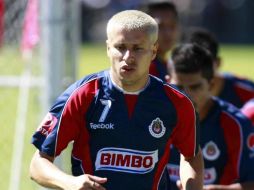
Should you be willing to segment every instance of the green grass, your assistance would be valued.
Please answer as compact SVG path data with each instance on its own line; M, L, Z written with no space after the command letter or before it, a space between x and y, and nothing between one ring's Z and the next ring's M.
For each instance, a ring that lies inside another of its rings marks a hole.
M80 61L79 68L78 72L80 78L81 77L88 74L109 68L110 65L108 59L106 49L106 45L102 44L87 44L89 45L84 45L80 50L79 55Z
M222 70L224 71L228 71L238 75L244 77L254 80L254 46L230 46L226 45L221 48L221 53L220 53L222 60Z
M0 141L1 152L0 157L0 189L8 189L10 173L14 128L16 120L16 113L18 94L19 92L17 88L6 88L0 87L0 110L1 108L0 120L2 121ZM40 114L40 103L39 98L40 92L36 87L30 90L28 110L28 115L26 119L25 147L23 157L20 190L35 190L38 186L28 178L28 170L30 161L35 148L30 143L30 141L32 134L36 129L42 118ZM222 71L229 71L242 76L250 78L254 80L254 46L222 46L220 54L223 60ZM109 68L110 65L106 53L106 46L99 44L88 44L80 48L79 57L78 74L78 78L88 74ZM20 55L17 49L8 48L0 50L0 75L19 75L23 72L26 61L22 60ZM34 57L31 62L34 76L40 73L38 57ZM69 161L69 157L64 160Z
M32 189L37 189L38 185L33 182L29 177L29 167L30 161L35 150L35 146L34 148L30 143L32 134L33 134L41 120L40 103L39 99L40 97L40 91L38 88L34 88L30 90L29 99L28 110L27 121L26 119L27 125L27 129L25 135L24 145L25 145L23 154L23 158L22 173L20 187L21 190Z
M9 181L11 162L12 154L13 138L15 122L16 114L15 110L16 110L18 89L14 89L0 88L0 97L1 103L0 101L1 115L0 114L1 121L1 130L0 145L1 149L0 160L1 160L0 165L0 177L1 181L0 185L0 189L8 189L8 185ZM8 102L8 104L5 103Z
M16 113L18 94L18 88L0 88L0 92L1 105L0 103L1 110L1 114L0 118L2 122L1 129L0 145L1 149L0 161L0 177L1 181L0 185L0 189L8 189L10 177L10 171L12 156L12 150L14 139L14 130L16 119ZM32 189L36 189L36 185L29 179L28 174L29 163L31 159L32 155L35 150L30 144L31 135L35 130L39 120L38 116L39 110L39 104L37 99L38 95L38 90L32 89L30 91L30 95L28 109L28 115L26 121L26 131L24 141L24 146L22 162L22 171L20 183L20 190Z
M20 75L23 69L24 60L21 59L21 54L17 53L18 51L18 49L13 48L9 47L8 48L4 48L0 49L0 74L3 75Z

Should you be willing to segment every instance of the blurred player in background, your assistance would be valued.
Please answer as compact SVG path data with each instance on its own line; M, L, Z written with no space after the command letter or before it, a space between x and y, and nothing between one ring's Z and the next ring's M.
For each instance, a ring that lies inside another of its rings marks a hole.
M212 54L213 58L215 75L214 79L214 83L211 89L212 94L219 97L221 99L231 103L235 105L236 107L241 108L246 102L254 97L254 83L249 80L244 78L240 78L232 74L228 73L220 73L221 60L218 55L219 49L219 44L217 40L214 35L210 32L204 29L200 28L192 28L186 32L185 36L183 41L189 43L195 43L200 45L208 49Z
M178 13L176 7L173 3L174 2L164 1L153 1L149 3L148 3L142 7L142 9L156 20L159 26L158 44L159 44L158 50L156 58L152 61L152 63L150 67L150 74L151 74L158 77L164 81L166 80L165 77L168 73L167 72L168 58L168 54L175 44L178 37Z
M70 86L56 101L50 110L47 116L33 136L32 142L38 149L31 162L30 175L36 182L44 186L52 188L73 190L77 189L92 190L168 190L169 177L166 168L170 155L170 147L172 143L182 153L180 162L181 180L185 190L202 190L203 164L201 151L198 147L198 128L196 128L196 119L194 107L189 99L183 94L149 74L149 67L156 54L157 49L158 25L154 19L141 11L130 10L118 13L109 20L107 27L107 52L111 65L109 70L87 76ZM73 142L72 157L72 170L73 176L63 172L53 164L54 159L65 149L69 142Z
M200 118L200 143L202 150L205 165L204 182L205 185L203 190L254 190L254 152L253 147L247 146L254 137L254 128L251 127L251 122L233 105L212 96L210 91L214 74L213 65L213 58L209 51L202 47L195 44L183 44L172 51L171 83L175 85L180 89L187 93L193 101ZM168 168L172 182L172 189L177 190L176 182L179 178L179 165L178 167L179 154L177 150L172 147L172 153Z

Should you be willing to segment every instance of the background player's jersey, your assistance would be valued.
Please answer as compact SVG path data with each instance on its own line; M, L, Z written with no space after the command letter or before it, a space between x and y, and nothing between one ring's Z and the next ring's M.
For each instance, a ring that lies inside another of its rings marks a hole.
M252 122L253 126L254 126L254 98L245 103L243 107L242 106L241 110L245 116L246 115ZM254 142L253 143L254 145Z
M156 57L152 62L150 66L149 71L150 74L159 78L163 81L166 81L167 82L165 78L166 75L168 74L167 69L167 63L163 61L158 59L158 57Z
M236 76L226 73L223 74L224 82L224 86L222 90L218 96L221 99L231 103L237 107L240 108L244 105L245 101L246 102L252 98L254 98L254 84L253 82L246 79L236 77Z
M252 128L249 120L236 108L234 106L216 98L213 99L214 104L207 116L200 124L200 143L204 160L205 169L204 178L204 184L230 184L236 182L240 182L254 180L254 128ZM171 180L171 189L178 190L175 184L179 177L179 168L178 164L179 160L179 154L176 149L172 147L170 161L167 167Z
M147 85L143 90L138 93L136 102L132 114L128 113L128 105L125 100L126 98L122 90L112 83L108 70L100 73L88 76L69 87L57 100L33 137L32 142L39 150L51 156L57 156L67 146L69 142L73 141L72 161L72 171L75 176L80 175L85 173L108 178L105 188L112 190L128 190L132 189L145 190L168 189L167 182L168 177L166 167L170 154L170 145L173 144L187 157L191 157L195 155L197 149L195 115L192 103L186 96L158 79L151 76Z

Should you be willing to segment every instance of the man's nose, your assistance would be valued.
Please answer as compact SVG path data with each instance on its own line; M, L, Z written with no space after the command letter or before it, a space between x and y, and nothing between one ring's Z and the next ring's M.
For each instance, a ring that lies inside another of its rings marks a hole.
M133 58L133 56L131 52L131 50L126 50L123 57L123 60L127 61L128 60L132 58Z

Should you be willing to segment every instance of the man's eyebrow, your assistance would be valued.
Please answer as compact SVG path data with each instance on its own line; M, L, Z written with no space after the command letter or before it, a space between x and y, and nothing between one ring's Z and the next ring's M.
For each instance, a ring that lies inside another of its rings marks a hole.
M202 83L199 83L195 84L189 86L191 87L198 87L202 85Z

